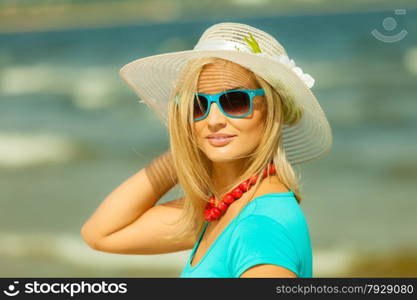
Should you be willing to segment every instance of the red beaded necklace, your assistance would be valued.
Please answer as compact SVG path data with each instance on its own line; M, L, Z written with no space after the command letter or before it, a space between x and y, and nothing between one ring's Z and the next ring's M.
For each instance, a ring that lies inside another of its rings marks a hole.
M207 204L205 208L204 217L206 221L210 222L219 218L236 199L238 199L254 185L258 179L258 175L254 175L250 177L252 178L246 180L241 183L230 192L226 194L223 198L219 203L218 206L215 206L215 196L211 195ZM274 164L270 163L268 168L264 169L262 178L265 178L270 175L274 174L276 172ZM267 171L269 168L269 174Z

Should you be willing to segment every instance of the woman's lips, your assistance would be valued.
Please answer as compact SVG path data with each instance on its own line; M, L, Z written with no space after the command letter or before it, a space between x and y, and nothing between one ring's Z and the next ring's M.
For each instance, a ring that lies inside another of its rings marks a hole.
M226 145L232 141L236 136L232 136L228 137L224 137L212 138L207 138L210 144L214 146L222 146Z

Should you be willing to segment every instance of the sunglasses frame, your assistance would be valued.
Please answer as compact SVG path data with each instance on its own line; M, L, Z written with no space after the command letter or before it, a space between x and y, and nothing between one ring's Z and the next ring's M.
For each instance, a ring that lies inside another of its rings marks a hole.
M196 96L205 96L208 101L208 108L206 112L203 116L199 118L195 118L194 121L197 121L202 120L207 117L210 111L212 103L216 103L222 113L228 117L233 118L242 118L252 113L253 101L253 97L258 95L262 96L265 95L265 91L262 89L234 89L232 90L228 90L220 93L214 94L209 94L197 93ZM249 103L250 105L248 113L238 116L234 116L229 114L224 111L220 103L220 97L223 95L232 92L243 92L249 95Z

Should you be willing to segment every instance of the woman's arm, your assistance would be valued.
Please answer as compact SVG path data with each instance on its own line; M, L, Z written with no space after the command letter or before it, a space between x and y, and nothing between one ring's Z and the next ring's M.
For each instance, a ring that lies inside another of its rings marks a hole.
M172 163L171 152L168 151L155 159L147 166L129 178L108 195L92 215L81 228L81 234L83 238L90 247L97 250L107 252L129 254L152 254L172 252L188 249L194 245L195 240L192 236L182 241L173 241L171 237L177 230L176 225L166 224L177 219L182 211L183 198L181 198L159 205L154 204L177 183L176 175Z

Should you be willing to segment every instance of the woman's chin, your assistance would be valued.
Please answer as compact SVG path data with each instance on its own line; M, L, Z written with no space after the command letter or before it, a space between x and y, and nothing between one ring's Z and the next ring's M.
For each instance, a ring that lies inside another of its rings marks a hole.
M209 160L210 160L214 163L222 163L229 162L235 160L238 155L233 151L227 150L226 151L217 149L208 149L208 151L206 153L207 156Z

